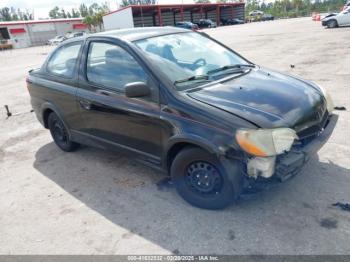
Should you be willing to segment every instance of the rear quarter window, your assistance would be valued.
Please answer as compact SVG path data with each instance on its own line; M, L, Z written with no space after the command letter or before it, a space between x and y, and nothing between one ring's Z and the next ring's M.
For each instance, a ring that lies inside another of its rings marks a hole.
M82 44L82 42L76 42L68 44L62 46L54 52L54 53L50 58L47 64L47 71L52 74L68 78L72 78L74 74L79 54Z

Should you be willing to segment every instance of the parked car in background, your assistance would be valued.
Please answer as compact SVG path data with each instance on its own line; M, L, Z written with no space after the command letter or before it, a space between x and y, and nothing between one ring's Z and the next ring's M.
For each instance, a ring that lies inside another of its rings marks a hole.
M216 209L227 207L241 194L243 189L261 181L265 184L270 182L286 180L298 173L304 165L330 137L338 118L333 112L332 99L325 89L313 82L260 67L250 62L234 51L205 34L174 27L151 27L109 31L84 37L70 39L64 42L50 54L40 69L31 70L26 80L33 108L38 119L49 130L57 146L64 151L73 151L83 144L125 152L146 164L162 170L171 177L177 191L186 201L201 208Z
M249 13L246 17L246 21L249 22L255 22L262 21L264 13L264 12L257 10L256 10L249 12Z
M216 23L209 19L200 19L198 23L196 24L200 27L198 28L214 28L216 27Z
M322 20L326 18L338 15L338 13L326 13L323 18Z
M245 22L244 20L237 18L230 18L228 19L221 19L222 26L223 25L229 25L244 24Z
M0 50L11 49L13 48L12 41L8 39L1 39L0 37Z
M261 16L265 13L263 11L255 10L250 12L249 11L249 16Z
M270 14L263 14L261 18L262 21L270 21L274 20L274 16L273 16Z
M185 21L183 22L177 22L175 25L175 26L180 28L189 29L195 31L199 29L199 26L198 25L191 22Z
M348 8L339 13L335 15L327 16L326 17L322 19L322 26L327 26L328 28L332 28L344 26L350 26L350 7L348 7Z
M70 38L84 36L87 34L85 31L80 31L82 32L75 32L70 34L68 38Z
M61 43L67 39L66 37L62 35L59 35L54 38L49 40L48 40L47 44L50 45L57 45Z

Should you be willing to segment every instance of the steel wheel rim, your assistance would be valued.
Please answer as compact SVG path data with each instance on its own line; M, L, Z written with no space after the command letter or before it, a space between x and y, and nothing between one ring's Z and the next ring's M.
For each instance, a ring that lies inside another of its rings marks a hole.
M61 122L55 121L53 127L53 133L55 140L61 143L67 144L68 141L68 137L64 127Z
M188 185L192 192L202 195L210 196L219 194L221 192L223 185L223 178L221 174L217 168L212 164L208 162L204 161L195 161L187 166L186 171L186 184Z

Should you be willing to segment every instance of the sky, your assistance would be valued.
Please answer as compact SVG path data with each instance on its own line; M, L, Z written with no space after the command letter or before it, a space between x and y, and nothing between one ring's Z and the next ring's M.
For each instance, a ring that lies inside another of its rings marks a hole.
M70 11L73 8L78 8L81 3L85 3L87 5L94 3L101 3L108 2L111 10L116 10L120 1L116 0L0 0L0 7L6 7L4 6L10 7L12 6L16 8L34 10L34 18L39 19L48 18L48 14L51 9L56 6L63 7L66 11ZM158 4L181 3L193 3L193 0L158 0Z

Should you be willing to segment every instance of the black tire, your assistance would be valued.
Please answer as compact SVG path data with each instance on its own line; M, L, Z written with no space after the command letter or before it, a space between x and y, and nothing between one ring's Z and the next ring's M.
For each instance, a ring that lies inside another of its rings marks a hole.
M211 210L227 208L235 199L237 195L234 189L235 187L229 178L227 172L224 167L215 156L202 149L194 147L189 147L182 150L175 158L171 167L171 175L176 189L180 196L189 203L197 207ZM236 174L235 175L240 176L240 174Z
M327 27L330 28L334 28L338 26L337 21L335 20L329 20L327 23Z
M50 114L48 118L48 126L52 137L57 146L61 149L66 152L70 152L76 150L79 146L79 144L74 142L70 140L68 132L62 120L58 117L56 113L50 113Z

